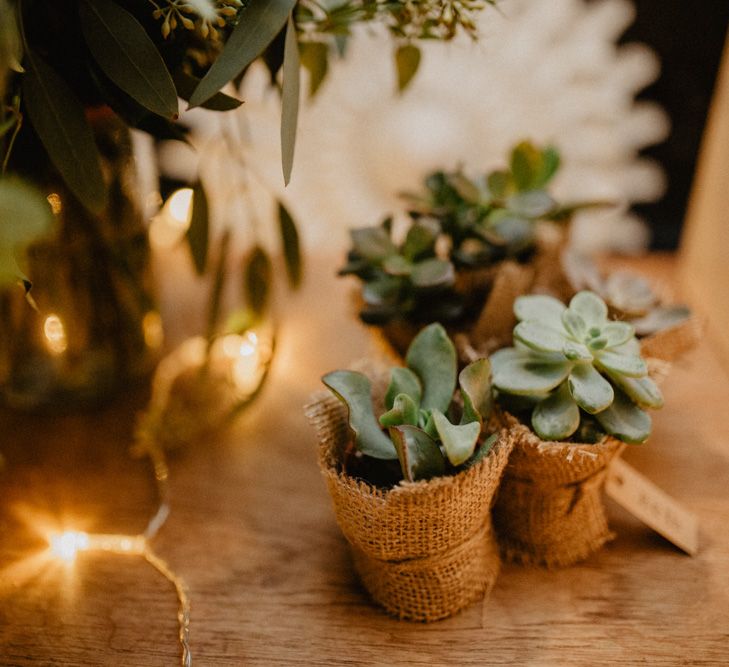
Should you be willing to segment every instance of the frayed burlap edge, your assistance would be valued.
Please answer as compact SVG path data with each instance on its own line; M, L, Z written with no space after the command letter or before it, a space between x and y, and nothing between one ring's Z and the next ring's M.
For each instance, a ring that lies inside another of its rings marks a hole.
M608 526L601 494L609 464L625 445L611 436L596 444L579 444L546 442L541 440L526 426L505 412L503 418L514 444L494 508L494 523L504 559L526 565L537 565L551 568L569 566L586 558L614 537Z
M677 325L648 336L641 340L641 354L645 357L649 357L667 362L675 362L682 356L694 348L700 342L704 329L704 324L700 318L693 316Z
M419 621L434 621L451 615L488 593L496 579L500 566L500 560L491 525L490 509L512 445L506 430L486 458L472 467L457 474L414 483L403 483L384 491L340 471L341 454L350 437L345 405L324 391L313 396L305 411L319 438L319 464L331 495L338 524L350 544L356 570L372 598L393 615L403 619ZM379 393L376 385L373 393Z

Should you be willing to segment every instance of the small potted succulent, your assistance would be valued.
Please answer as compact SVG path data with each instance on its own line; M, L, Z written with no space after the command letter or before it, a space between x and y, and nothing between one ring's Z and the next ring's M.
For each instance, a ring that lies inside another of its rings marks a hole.
M402 355L417 331L428 322L442 321L451 332L467 332L480 349L495 349L508 343L514 323L511 314L513 299L520 294L537 290L568 298L566 282L560 270L559 254L564 246L565 228L575 210L592 204L560 205L546 189L559 167L559 155L553 147L540 148L528 142L522 142L513 149L509 167L472 180L462 172L435 172L426 178L424 192L408 196L410 223L403 241L397 242L390 217L378 226L355 229L351 231L352 247L340 275L356 275L362 282L360 319L365 323L380 326L388 342Z
M434 621L453 614L488 593L500 569L499 551L491 530L490 507L509 454L510 442L488 427L492 401L489 360L477 360L457 373L456 350L441 324L431 324L416 336L407 353L405 367L394 367L389 373L370 369L369 376L354 370L333 371L322 378L330 391L317 396L306 412L320 439L319 462L333 500L337 521L350 545L356 570L372 598L397 618L420 621Z
M515 442L494 510L494 520L504 554L512 560L549 566L569 565L588 556L611 538L600 494L609 462L620 452L625 443L643 443L651 432L651 418L645 409L662 407L663 401L660 391L650 377L631 324L608 319L608 309L603 300L590 291L581 291L566 306L552 297L538 295L517 298L514 310L519 321L514 330L514 346L497 351L491 357L494 384L504 420Z
M570 251L563 254L563 267L565 275L575 292L588 289L600 295L605 301L612 316L629 322L634 328L644 356L666 362L673 362L695 347L700 339L703 327L701 321L687 305L671 303L644 277L631 271L623 270L614 271L606 275L602 274L594 262L575 252Z

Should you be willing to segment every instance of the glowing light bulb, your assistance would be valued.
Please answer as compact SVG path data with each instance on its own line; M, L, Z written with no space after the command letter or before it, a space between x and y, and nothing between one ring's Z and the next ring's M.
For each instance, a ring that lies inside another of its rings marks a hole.
M87 533L76 531L66 531L58 535L52 535L49 541L51 553L56 557L69 563L74 561L78 551L82 551L88 549L89 543L89 537Z
M46 346L51 353L55 355L59 355L66 351L68 344L67 337L64 324L58 315L54 314L49 314L45 319L43 325L43 331Z
M160 213L152 219L149 232L151 243L158 247L172 247L180 241L190 226L192 214L193 192L192 188L183 188L174 192L165 203Z

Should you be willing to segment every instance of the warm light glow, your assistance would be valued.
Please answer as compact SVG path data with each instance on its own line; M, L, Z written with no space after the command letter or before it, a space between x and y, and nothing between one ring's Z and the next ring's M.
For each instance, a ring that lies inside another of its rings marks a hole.
M220 361L229 364L229 377L236 389L240 395L249 395L256 391L263 380L272 351L271 333L266 329L262 327L260 331L249 330L241 335L235 334L230 334L217 341L212 351L212 358Z
M62 210L62 201L60 196L56 193L52 193L47 196L47 200L51 207L52 213L57 216Z
M91 534L80 531L66 531L59 534L53 534L49 536L49 548L51 555L68 563L73 562L80 551L102 551L126 554L140 555L145 552L146 542L142 535L133 535Z
M43 331L45 338L45 342L48 349L52 354L61 354L66 351L68 345L66 333L64 325L59 316L55 314L50 314L45 318L43 326Z
M159 214L152 219L149 232L151 243L157 247L172 247L180 241L190 226L192 213L193 190L189 188L184 188L176 191L168 198Z
M156 349L160 348L164 340L164 336L161 315L156 311L148 311L143 318L142 324L144 337L146 345L152 349Z

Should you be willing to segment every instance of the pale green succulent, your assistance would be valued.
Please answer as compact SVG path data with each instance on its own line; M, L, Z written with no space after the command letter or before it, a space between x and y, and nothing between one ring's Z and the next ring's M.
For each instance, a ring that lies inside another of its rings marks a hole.
M324 376L321 381L348 407L349 425L354 435L354 445L362 455L383 461L399 459L403 479L410 481L436 477L473 464L488 454L498 436L484 437L483 426L491 412L492 398L489 360L481 359L469 364L457 375L457 357L455 348L443 327L436 323L425 328L415 337L406 355L406 367L392 367L384 402L386 410L377 420L374 412L370 380L363 373L347 370L334 371ZM460 389L460 402L456 390L457 381Z
M607 305L594 292L582 291L573 297L568 307L552 297L538 295L518 297L514 309L518 322L514 330L514 347L502 349L491 356L494 386L501 394L531 398L534 404L531 415L531 424L537 435L546 440L565 440L576 432L586 415L592 415L604 432L628 443L644 442L651 431L651 419L644 408L660 408L663 403L661 392L649 377L646 362L640 357L640 349L633 327L625 322L609 320Z

